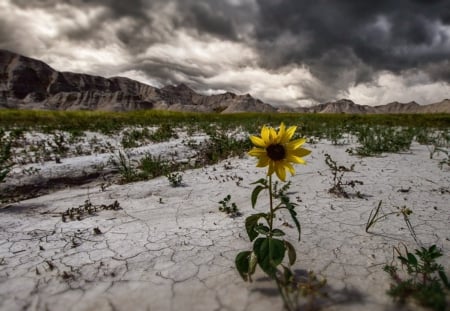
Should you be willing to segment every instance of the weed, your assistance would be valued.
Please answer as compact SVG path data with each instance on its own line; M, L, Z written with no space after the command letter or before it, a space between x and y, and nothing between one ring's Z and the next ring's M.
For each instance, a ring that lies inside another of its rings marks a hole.
M416 139L421 145L426 145L429 152L430 159L433 159L434 154L438 152L446 152L445 148L449 146L450 142L450 137L449 132L445 131L432 130L426 129L420 129L416 135Z
M37 174L41 169L40 168L30 167L28 168L26 168L22 169L22 173L25 175L30 176Z
M143 180L157 177L162 176L169 174L171 170L175 170L178 168L177 165L172 165L167 161L162 159L161 156L155 157L148 153L143 158L139 160L138 168L140 171L138 175L139 179Z
M347 150L350 154L355 154L363 156L370 156L377 155L383 152L396 152L409 150L414 134L407 129L396 129L392 127L380 126L361 126L356 132L358 141L361 146L354 149L351 148Z
M438 164L441 170L442 170L445 165L450 166L450 152L446 150L442 149L439 150L444 153L446 156L446 158L445 158L441 160L440 160L439 164Z
M314 303L319 298L327 298L328 296L324 289L328 281L324 278L319 279L319 278L313 271L309 271L306 276L298 276L293 274L290 269L284 269L283 274L279 278L279 290L283 292L283 296L285 296L292 311L293 310L315 310ZM306 299L306 303L301 306L302 299Z
M415 231L408 217L414 212L410 209L405 206L401 207L396 207L396 211L391 211L388 213L384 213L382 210L382 201L380 200L378 206L370 212L368 220L366 224L365 232L369 233L369 229L375 225L376 223L381 221L385 219L391 215L402 216L412 236L417 244L419 244Z
M54 134L53 135L52 140L48 142L47 143L52 150L52 153L53 151L55 157L55 161L60 164L60 159L66 155L69 150L69 147L65 144L67 144L65 137L63 133L56 133Z
M111 156L109 162L118 169L121 176L121 178L122 182L127 183L132 182L138 180L138 175L136 170L133 166L129 157L126 153L120 150L119 150L117 154L114 154L114 156Z
M230 206L231 196L229 193L223 200L219 201L220 206L219 207L219 211L223 212L230 216L232 218L238 217L242 215L237 206L233 201Z
M341 165L337 165L336 161L333 160L329 154L325 154L325 162L331 170L333 175L333 186L329 190L329 192L334 194L345 198L349 198L350 196L345 189L345 187L349 186L354 189L356 185L363 185L363 182L358 180L342 181L345 173L354 171L354 164L351 165L350 168ZM357 197L362 197L362 195L357 191Z
M65 212L61 213L61 217L63 222L72 221L76 220L80 221L88 216L95 216L98 211L105 210L120 210L121 208L120 204L116 199L112 204L106 205L105 204L97 205L92 204L88 198L83 204L76 207L67 209Z
M220 131L216 129L211 133L208 141L200 147L199 154L199 160L203 165L208 164L214 164L221 160L227 159L227 158L235 156L241 156L244 154L244 150L249 149L251 145L247 140L243 140L228 136L224 131Z
M13 165L13 163L11 159L12 155L11 150L11 146L13 142L13 140L11 136L7 136L5 132L1 129L0 130L0 182L3 182L6 177L10 171L10 170Z
M149 136L150 140L154 141L155 142L159 142L166 141L172 138L178 138L178 136L173 127L168 123L164 123L159 126L159 127L154 133Z
M130 131L124 131L123 136L121 142L123 148L132 148L140 146L140 142L150 138L150 133L148 129L148 128L141 129L143 130L134 129Z
M182 179L183 177L181 173L174 172L172 173L168 173L166 176L169 182L172 187L178 187L182 185Z
M436 262L436 259L443 255L441 250L436 247L435 244L428 248L422 247L414 251L415 255L406 248L403 254L399 248L394 247L394 253L396 252L400 261L402 268L406 267L406 271L403 270L403 275L400 275L400 271L396 266L392 264L384 266L383 270L389 274L393 282L390 287L387 293L397 302L404 304L408 298L412 298L422 306L438 311L443 311L448 310L449 302L448 298L449 296L450 284L446 275L443 267Z

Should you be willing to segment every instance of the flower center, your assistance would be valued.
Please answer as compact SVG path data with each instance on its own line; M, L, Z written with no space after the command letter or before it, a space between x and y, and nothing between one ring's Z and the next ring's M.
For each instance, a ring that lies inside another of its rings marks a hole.
M285 159L286 153L284 146L280 144L274 144L269 146L266 149L268 157L272 160L277 161Z

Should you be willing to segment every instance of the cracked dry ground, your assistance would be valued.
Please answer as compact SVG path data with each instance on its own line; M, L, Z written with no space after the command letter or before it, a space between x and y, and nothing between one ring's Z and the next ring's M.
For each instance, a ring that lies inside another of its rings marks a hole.
M0 310L282 310L282 303L275 286L259 272L251 284L243 282L234 268L234 259L237 252L251 248L244 227L244 218L253 212L250 206L251 183L263 176L264 170L256 168L254 159L230 159L217 165L182 173L184 186L172 188L165 177L126 185L114 185L101 192L98 187L71 188L48 195L12 204L0 210ZM392 217L374 227L371 235L365 232L365 224L371 210L382 200L386 209L405 205L414 211L410 219L419 240L424 246L435 244L443 250L444 256L440 262L449 272L450 234L450 172L448 168L439 169L437 160L430 160L426 147L413 145L410 152L401 154L387 154L380 157L362 158L348 156L345 152L346 147L321 143L309 147L313 150L307 166L297 166L297 175L291 178L291 197L300 204L297 208L302 228L302 240L297 243L295 230L283 227L288 232L287 239L294 243L298 256L295 268L299 270L312 270L328 279L327 291L330 298L319 302L323 310L400 310L385 293L389 286L389 277L381 268L392 260L392 247L403 241L411 249L418 248L401 217ZM331 174L324 162L324 153L328 153L340 164L349 165L355 162L355 172L347 174L345 178L362 180L365 184L357 188L365 198L338 198L329 193ZM88 197L93 205L110 204L117 199L122 209L97 211L96 215L63 222L61 215L66 210L83 204ZM219 203L227 194L231 194L231 202L236 202L244 216L233 219L218 211ZM257 211L266 211L265 199L260 197ZM279 225L290 219L286 215L280 215ZM414 311L419 307L409 305Z

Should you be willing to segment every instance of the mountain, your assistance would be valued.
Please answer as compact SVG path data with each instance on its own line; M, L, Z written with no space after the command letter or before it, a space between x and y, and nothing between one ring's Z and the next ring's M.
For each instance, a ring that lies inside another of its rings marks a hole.
M318 105L316 106L310 107L308 112L321 113L341 113L358 114L371 113L373 109L369 106L356 105L353 101L346 99L340 99L340 100L323 104Z
M123 77L115 77L107 78L85 74L57 71L41 61L23 56L6 50L0 50L0 108L64 110L89 110L128 111L144 109L157 109L179 111L232 113L237 112L290 112L313 113L347 113L351 114L386 113L450 113L450 100L446 99L440 102L429 105L420 105L414 102L406 103L393 102L385 105L373 106L358 105L347 98L310 107L286 108L276 108L255 98L248 94L240 95L229 92L209 96L199 94L184 84L166 86L162 88L158 88Z
M268 112L276 112L275 108L248 95L238 95L229 93L207 96L197 93L184 84L176 86L167 86L161 89L122 77L107 78L91 75L68 72L58 72L43 62L4 50L0 50L0 108L33 109L66 110L90 110L127 111L143 109L161 109L183 111L214 112L224 112L228 113L245 111Z
M319 105L308 108L308 112L323 113L338 113L361 114L392 114L407 113L411 114L418 113L450 113L450 100L446 99L441 102L428 105L420 105L414 101L407 103L392 102L384 105L373 106L361 105L357 105L352 100L342 99L337 101Z
M450 99L444 99L443 101L436 103L428 105L422 106L420 106L419 111L421 113L450 113Z

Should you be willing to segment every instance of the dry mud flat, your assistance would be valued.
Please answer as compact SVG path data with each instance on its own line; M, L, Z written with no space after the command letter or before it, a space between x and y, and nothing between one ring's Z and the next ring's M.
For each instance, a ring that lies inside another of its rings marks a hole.
M0 310L282 310L282 302L275 285L258 272L253 283L243 282L233 266L237 252L251 248L244 226L244 218L254 212L250 204L251 183L264 176L265 170L256 168L254 159L247 157L241 159L230 159L213 166L183 172L183 187L171 187L166 177L123 185L113 185L101 192L98 187L72 187L39 197L11 204L0 210ZM430 159L427 148L413 143L410 152L362 158L348 155L345 150L349 146L336 146L323 142L307 146L313 151L306 166L297 166L297 175L291 178L291 197L300 203L297 209L302 229L302 240L297 243L294 229L283 227L297 250L298 259L295 268L301 273L311 269L328 280L327 291L329 298L317 302L322 310L402 310L385 293L389 286L389 277L381 268L392 261L392 247L404 243L412 250L418 247L402 218L393 216L375 225L371 234L365 232L365 225L371 211L382 200L385 211L406 205L413 211L410 220L419 241L424 246L437 245L445 253L440 262L448 273L450 269L450 169L438 167L438 159ZM338 198L328 192L333 176L323 160L326 152L339 164L350 165L355 163L355 172L346 174L344 178L362 180L364 184L356 188L364 197ZM119 203L120 209L99 208L94 216L63 220L61 216L67 209L83 205L86 200L97 206ZM229 194L244 215L233 219L218 210L218 202ZM268 208L262 196L256 209L263 212ZM291 219L286 215L279 215L279 224ZM407 305L404 310L421 310L415 305Z

